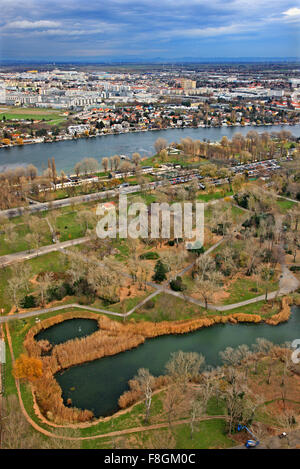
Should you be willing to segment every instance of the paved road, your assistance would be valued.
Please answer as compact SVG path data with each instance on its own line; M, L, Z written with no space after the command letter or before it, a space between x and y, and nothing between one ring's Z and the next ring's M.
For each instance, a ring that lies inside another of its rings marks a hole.
M195 304L204 308L206 306L202 301L179 292L175 292L166 286L162 285L153 284L157 290L153 292L125 314L114 312L107 310L88 306L84 306L74 303L48 308L43 308L43 309L10 315L0 317L0 323L2 323L17 319L22 319L40 315L65 309L76 308L87 310L99 313L108 314L113 316L126 317L130 316L135 311L142 306L153 297L163 292L177 297L191 303ZM214 305L208 304L207 309L221 312L226 311L262 301L265 299L265 295L260 295L260 296L240 302L228 305ZM285 284L284 288L280 286L279 290L272 292L268 294L268 299L272 299L278 296L284 295L299 287L299 282L287 268L286 273L281 277L286 281L287 277L291 276L291 283L289 287Z
M30 205L26 207L21 207L10 209L0 211L0 215L3 215L11 218L22 215L26 211L33 213L54 209L65 207L70 205L83 203L90 202L116 196L119 192L115 190L110 190L91 194L73 197L68 198L44 203L37 203ZM140 188L138 190L136 189L137 192Z
M115 316L123 317L123 314L114 312L107 310L80 305L76 303L69 303L71 304L62 305L49 308L43 308L38 310L30 311L23 313L17 313L5 316L0 317L0 324L15 320L16 319L23 319L27 318L34 317L51 312L60 311L60 310L76 308L80 309L87 310L99 313L108 314Z
M284 196L278 195L276 196L279 198L281 198L287 200L291 202L298 203L300 203L298 200L292 199Z
M55 244L51 245L43 246L37 249L18 252L2 256L0 256L0 268L6 267L11 264L36 257L74 245L83 243L89 239L88 237L76 238L78 239L62 242L63 243L58 242L53 228L50 222L46 216L47 222ZM65 204L63 206L72 204L71 199L78 199L94 196L105 193L101 193L93 194L90 196L81 196L70 199L63 199L63 201L59 201L51 202L52 205L56 202L62 202ZM131 194L139 190L140 186L134 186L129 188L123 189L121 193ZM218 199L204 203L204 205L214 205L224 199ZM182 275L191 268L193 264L189 265L180 273L177 275ZM42 206L41 210L46 210L45 206L49 206L49 204L36 204L40 207ZM0 215L9 211L0 211ZM214 246L206 252L210 252ZM114 191L107 191L106 194L109 192L113 192L116 194ZM24 208L21 208L17 210L24 210ZM50 209L51 208L56 208L51 205ZM35 208L30 207L32 211ZM65 201L70 202L70 203L63 202ZM219 243L223 242L223 239ZM89 199L90 201L93 199Z
M130 310L124 314L89 306L85 306L74 303L47 308L4 316L0 317L0 323L3 323L17 319L21 319L38 316L40 315L65 309L76 308L82 309L104 314L121 317L128 317L148 301L162 292L182 299L188 302L204 308L205 304L202 301L180 292L176 292L170 289L167 283L160 285L150 281L146 284L156 289L148 296ZM268 293L268 299L272 299L278 296L285 295L297 289L299 285L299 282L293 274L288 269L285 264L282 264L282 274L279 286L279 290ZM214 305L208 304L207 309L220 312L238 308L261 301L265 299L265 295L260 295L260 296L240 302L228 305ZM224 237L204 253L207 255L219 246L224 241ZM193 264L191 264L184 269L192 268ZM128 277L128 274L124 272L119 273ZM60 249L64 252L64 247ZM57 245L52 246L57 248Z
M3 268L11 264L25 260L31 259L52 252L64 249L65 248L84 243L88 241L90 237L81 237L83 238L78 238L74 240L69 240L64 242L54 243L54 244L41 247L35 250L25 251L20 252L6 255L0 257L0 268Z
M39 202L32 203L32 204L25 207L21 207L10 209L0 211L0 215L10 218L23 215L22 214L26 211L30 213L35 213L48 210L51 210L68 206L100 200L118 196L120 194L133 194L141 191L141 186L139 185L129 186L129 187L98 192L90 194L84 195L61 199L43 203ZM153 190L153 186L148 186L151 187Z
M145 283L156 290L125 314L118 313L108 310L79 305L75 303L51 308L45 308L38 310L0 317L0 323L12 320L35 316L58 310L74 307L102 313L120 317L129 316L148 301L160 293L164 293L172 295L199 306L205 308L205 302L180 292L175 292L168 287L168 281L160 285L150 281ZM68 247L88 241L88 237L73 240L42 247L35 251L30 252L26 251L5 256L0 257L0 268L12 263L31 258L51 252L60 250L65 253ZM282 260L282 273L279 285L279 290L268 293L268 299L272 299L278 296L285 295L296 290L299 286L299 282ZM223 312L241 307L261 301L265 300L265 295L262 295L240 302L228 305L216 305L208 304L206 309ZM209 248L203 255L207 255L219 246L227 238L223 238L214 245ZM191 263L182 270L178 275L182 275L192 268L195 263ZM124 272L119 273L129 278L131 276ZM214 204L217 203L220 199L211 202Z
M141 191L141 185L136 185L123 188L113 189L90 194L61 199L42 203L31 200L32 204L25 207L19 207L0 211L0 215L5 216L11 218L22 215L26 210L30 213L35 213L43 211L55 209L73 205L95 201L99 200L118 196L120 194L131 194L136 193ZM153 185L147 185L144 187L153 190L161 186L160 182L157 182ZM224 199L216 199L205 203L208 205L213 205ZM234 196L230 196L231 199Z

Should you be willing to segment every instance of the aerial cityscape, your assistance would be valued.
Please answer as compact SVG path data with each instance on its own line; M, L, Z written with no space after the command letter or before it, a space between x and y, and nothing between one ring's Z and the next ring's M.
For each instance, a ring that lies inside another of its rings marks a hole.
M15 450L97 449L104 464L199 464L201 449L220 454L229 449L300 449L300 24L300 10L295 2L230 0L222 2L151 0L109 0L102 5L98 2L15 0L0 0L2 15L0 27L0 449Z

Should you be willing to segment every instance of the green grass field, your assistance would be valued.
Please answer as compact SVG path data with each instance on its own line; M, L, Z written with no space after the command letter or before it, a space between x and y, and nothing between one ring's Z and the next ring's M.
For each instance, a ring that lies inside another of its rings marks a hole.
M151 300L153 307L147 307L147 304L143 306L130 316L132 318L139 321L143 320L148 321L156 321L154 322L181 320L201 317L205 311L204 309L199 306L189 303L182 299L165 293L161 293Z
M231 304L247 300L263 294L264 294L267 287L268 292L275 291L278 287L278 281L276 280L267 282L263 282L259 283L258 288L255 281L251 279L243 278L239 278L227 288L226 292L230 295L222 301L223 304Z
M77 217L78 211L69 211L64 214L58 217L56 224L57 230L60 234L59 239L61 242L82 237L85 233L84 229L78 222Z
M197 197L197 201L198 200L205 202L209 202L210 201L219 199L233 195L233 192L231 191L226 191L225 193L222 191L215 191L217 192L209 193L203 193L205 194L200 193Z
M295 207L296 203L291 201L279 198L277 198L276 201L276 203L278 207L280 212L284 214L285 213L294 207Z
M23 108L8 108L6 109L1 109L0 116L0 120L2 120L4 116L7 121L12 120L33 120L44 121L51 125L56 126L60 124L66 120L66 116L61 115L63 111L56 111L52 109Z
M41 272L47 271L58 272L64 272L66 268L65 262L67 258L59 252L53 252L26 261L26 264L30 265L32 272L32 276ZM0 270L0 302L1 308L4 308L6 314L8 313L12 306L12 302L7 294L7 289L8 281L12 275L10 267L6 267Z
M15 231L16 238L13 242L9 242L5 241L5 235L0 233L0 256L28 250L30 246L28 244L25 238L30 231L28 225L22 223L21 219L17 220L13 220L16 226L14 231ZM41 220L42 225L44 229L42 239L40 246L50 245L52 242L52 237L48 225L45 220Z

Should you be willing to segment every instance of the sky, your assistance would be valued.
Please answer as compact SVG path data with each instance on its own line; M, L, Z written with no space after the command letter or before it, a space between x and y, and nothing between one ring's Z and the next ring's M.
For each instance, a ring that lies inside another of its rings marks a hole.
M186 58L198 60L209 58L280 58L300 56L300 5L299 0L288 1L284 0L49 0L0 0L0 60L45 61L100 61L168 59L175 61Z

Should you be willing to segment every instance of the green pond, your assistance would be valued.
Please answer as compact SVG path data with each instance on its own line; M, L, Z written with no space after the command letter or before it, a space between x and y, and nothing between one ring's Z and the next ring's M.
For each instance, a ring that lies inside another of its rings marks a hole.
M56 345L67 341L76 338L81 338L85 336L90 335L98 329L98 325L97 321L93 319L88 319L76 318L74 319L67 320L60 323L56 324L48 328L41 331L35 336L35 340L48 340L52 345Z
M275 343L279 344L296 339L300 339L300 307L292 307L293 314L288 322L275 326L263 324L233 324L217 325L190 333L177 335L168 335L146 340L146 342L136 348L113 356L100 359L70 368L57 374L56 378L63 391L63 397L65 404L68 398L72 398L72 405L79 408L92 410L96 417L109 415L118 410L118 398L128 387L128 382L141 367L148 368L152 374L157 376L164 373L164 367L169 358L171 353L180 350L185 352L192 351L205 355L207 365L215 366L220 365L219 352L229 346L235 347L241 344L253 344L258 337L263 337ZM68 330L70 320L53 327Z

